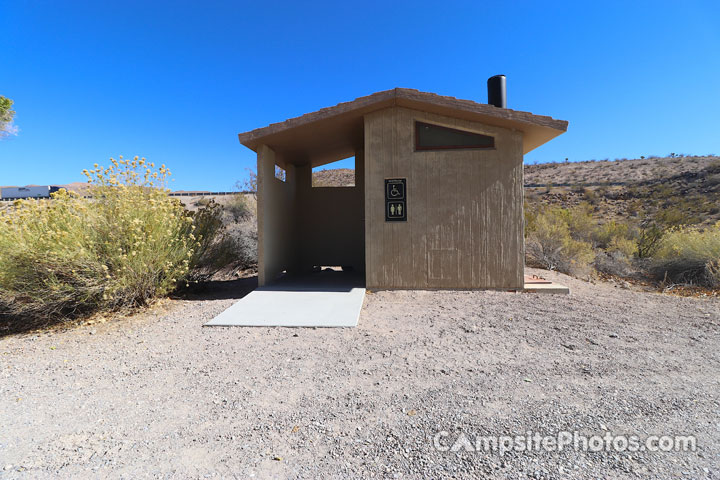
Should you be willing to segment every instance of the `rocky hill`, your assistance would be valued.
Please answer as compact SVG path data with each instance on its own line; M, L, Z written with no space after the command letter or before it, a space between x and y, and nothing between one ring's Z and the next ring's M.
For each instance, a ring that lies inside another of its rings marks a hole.
M720 158L712 156L675 156L671 157L608 161L592 161L568 163L551 163L525 166L525 196L530 205L538 204L572 206L584 202L591 204L596 215L604 219L641 219L654 216L661 210L669 223L711 224L720 220Z
M345 168L343 169L326 169L314 172L312 178L313 186L324 186L328 187L337 186L355 186L355 170Z
M702 172L715 162L720 162L720 157L702 156L675 156L671 157L654 157L650 158L590 161L554 163L545 163L525 166L525 180L526 186L544 186L550 183L556 186L572 186L577 184L588 185L601 185L624 184L652 181L678 176L689 172L696 173Z

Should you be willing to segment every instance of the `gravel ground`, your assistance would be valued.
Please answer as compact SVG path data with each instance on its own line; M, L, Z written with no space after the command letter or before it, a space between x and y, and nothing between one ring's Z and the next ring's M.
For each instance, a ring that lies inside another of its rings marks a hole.
M569 296L493 292L401 291L369 292L357 329L202 328L202 324L234 302L238 291L227 290L213 298L171 300L145 314L51 332L6 336L0 340L0 478L250 478L478 478L720 478L720 300L683 298L590 284L543 271L572 288ZM577 431L584 435L695 435L698 444L695 452L582 452L567 446L562 452L531 451L491 452L469 451L477 435L520 435L530 432L553 436L562 431ZM460 439L458 452L434 449L434 437L443 450Z

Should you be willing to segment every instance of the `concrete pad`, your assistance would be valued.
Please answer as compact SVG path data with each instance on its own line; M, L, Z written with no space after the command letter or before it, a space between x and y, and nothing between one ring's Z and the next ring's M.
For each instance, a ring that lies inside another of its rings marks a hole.
M525 275L524 280L524 287L523 291L529 293L540 293L563 294L569 294L569 288L561 284L556 283L536 275Z
M547 283L526 283L524 286L523 292L530 293L537 293L560 294L569 294L569 288L561 284L551 282Z
M364 281L359 277L345 272L325 271L306 276L283 279L273 284L256 289L206 324L206 326L251 326L274 327L356 327L365 296Z

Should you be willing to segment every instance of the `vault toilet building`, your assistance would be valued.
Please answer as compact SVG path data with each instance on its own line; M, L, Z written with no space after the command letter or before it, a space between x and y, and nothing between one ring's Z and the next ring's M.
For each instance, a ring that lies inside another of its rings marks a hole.
M490 288L523 289L524 283L523 188L523 155L566 131L568 122L505 108L505 78L499 75L488 80L490 105L401 88L381 92L238 135L241 143L257 153L259 286L269 283L285 270L289 273L308 271L319 265L351 266L365 274L367 288ZM354 187L312 187L312 168L355 155L356 179ZM275 177L276 165L286 171L284 180Z

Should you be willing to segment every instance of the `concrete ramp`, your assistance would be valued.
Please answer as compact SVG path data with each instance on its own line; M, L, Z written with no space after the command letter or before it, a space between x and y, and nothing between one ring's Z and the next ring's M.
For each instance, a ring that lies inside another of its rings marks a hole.
M308 275L284 278L270 285L256 289L206 324L206 326L248 326L271 327L356 327L365 296L364 277L350 273L331 270L324 270Z

